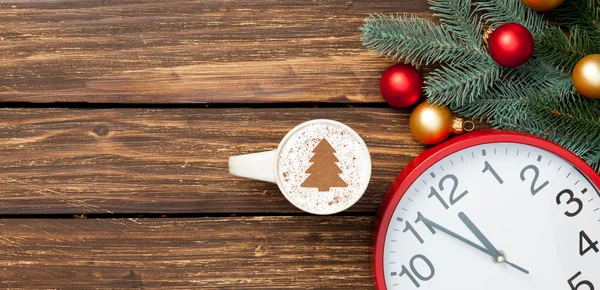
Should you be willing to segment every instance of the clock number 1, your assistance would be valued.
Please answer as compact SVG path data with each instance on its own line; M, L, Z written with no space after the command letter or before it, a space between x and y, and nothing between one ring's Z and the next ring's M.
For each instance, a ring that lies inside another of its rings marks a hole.
M524 181L526 180L525 173L530 170L534 172L534 175L533 180L530 187L530 191L532 195L535 195L550 183L546 181L536 188L536 184L538 180L539 176L539 169L534 165L529 165L524 168L523 169L520 174L521 180Z
M590 281L586 280L583 280L579 282L576 284L574 284L574 280L583 273L581 273L581 270L574 275L567 281L569 285L572 290L593 290L595 289L593 285ZM579 289L583 286L586 286L586 288Z
M504 181L502 179L494 169L488 162L489 161L485 161L485 166L483 170L482 169L482 173L485 173L486 171L490 171L490 172L495 178L499 183L499 184L503 184Z
M448 174L442 178L439 182L439 187L440 191L444 191L444 182L448 179L452 181L452 188L449 199L450 205L454 205L457 202L469 192L466 190L457 197L454 196L456 192L458 185L458 178L452 174ZM427 198L430 198L434 196L441 202L445 209L449 209L449 206L441 196L437 190L432 186L430 187L431 191Z
M419 289L420 284L415 277L416 276L419 280L424 281L429 281L435 274L435 270L432 264L427 257L421 254L417 254L412 257L410 261L409 260L410 272L405 265L402 266L402 270L399 274L399 277L406 275L413 283ZM426 276L422 275L415 267L415 262L417 259L422 260L426 264L429 269L429 274Z

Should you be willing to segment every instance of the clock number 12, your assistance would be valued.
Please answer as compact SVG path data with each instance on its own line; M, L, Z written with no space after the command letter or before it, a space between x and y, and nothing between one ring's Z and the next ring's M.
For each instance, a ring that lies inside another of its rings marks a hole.
M451 192L449 198L450 205L453 205L466 195L469 192L466 190L456 197L455 196L456 191L458 186L458 178L452 174L448 174L443 177L439 182L439 187L440 191L444 191L444 183L447 179L452 181L452 187ZM428 198L435 196L441 203L445 209L449 209L449 206L436 189L432 185L430 188L431 190Z

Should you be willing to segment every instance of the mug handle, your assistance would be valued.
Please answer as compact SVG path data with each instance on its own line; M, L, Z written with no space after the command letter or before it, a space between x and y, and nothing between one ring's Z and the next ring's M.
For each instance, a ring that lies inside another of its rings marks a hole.
M264 181L273 183L277 183L276 178L275 166L274 165L276 154L276 150L269 151L235 156L231 156L229 159L229 170L230 174L241 177Z

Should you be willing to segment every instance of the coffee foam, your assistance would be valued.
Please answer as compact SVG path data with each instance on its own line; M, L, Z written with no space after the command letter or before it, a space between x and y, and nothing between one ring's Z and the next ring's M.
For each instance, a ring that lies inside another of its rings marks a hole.
M296 206L308 212L319 214L329 214L338 212L346 209L356 202L363 194L370 179L371 165L369 152L361 138L343 126L327 123L314 123L300 129L287 139L286 143L282 145L278 161L278 173L285 196ZM321 192L316 188L304 188L300 186L310 174L305 172L313 163L308 161L315 155L312 151L320 142L325 138L336 151L335 155L339 161L336 165L343 171L338 175L349 186L345 187L331 187L327 192Z

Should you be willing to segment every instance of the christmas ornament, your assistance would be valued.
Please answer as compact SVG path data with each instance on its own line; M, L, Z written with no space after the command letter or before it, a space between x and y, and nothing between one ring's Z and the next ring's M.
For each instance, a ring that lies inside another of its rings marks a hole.
M414 137L421 142L429 145L436 144L446 139L452 133L459 134L464 132L473 130L473 123L470 121L465 122L463 119L454 117L450 110L446 106L433 104L428 102L423 102L414 108L409 120L409 127ZM470 127L465 129L464 126L467 122Z
M378 211L374 232L374 266L376 289L382 290L483 289L489 290L522 289L536 290L557 289L587 290L598 289L600 261L600 229L598 225L600 202L598 195L600 176L582 160L559 145L533 136L503 131L483 130L454 138L424 152L407 165L390 186Z
M380 80L380 90L381 94L388 104L394 107L403 108L408 107L416 103L421 98L423 81L421 74L412 65L406 64L397 64L388 68L383 74Z
M561 5L564 1L565 0L522 0L523 3L530 8L540 12L547 11L551 10Z
M585 57L580 60L576 65L573 71L572 75L573 83L578 92L588 98L593 99L600 99L600 54L593 54Z
M515 23L506 23L498 27L489 35L488 42L489 53L494 60L500 65L506 67L516 67L522 65L529 59L533 52L534 48L534 39L530 32L522 25Z

